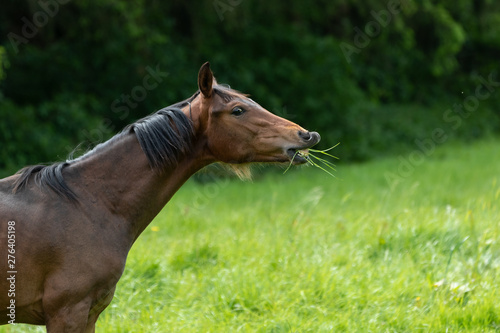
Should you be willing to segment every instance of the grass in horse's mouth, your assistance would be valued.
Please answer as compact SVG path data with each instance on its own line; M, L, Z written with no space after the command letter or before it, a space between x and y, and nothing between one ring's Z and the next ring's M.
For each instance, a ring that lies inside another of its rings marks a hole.
M318 155L324 155L331 158L339 160L339 158L327 152L341 144L337 142L337 144L329 148L324 150L320 150L312 149L311 148L302 150L297 150L293 156L288 166L284 172L285 174L289 170L294 160L297 155L305 159L307 162L309 164L320 169L328 174L333 177L335 177L332 172L336 172L335 164L328 160L324 158L319 157Z

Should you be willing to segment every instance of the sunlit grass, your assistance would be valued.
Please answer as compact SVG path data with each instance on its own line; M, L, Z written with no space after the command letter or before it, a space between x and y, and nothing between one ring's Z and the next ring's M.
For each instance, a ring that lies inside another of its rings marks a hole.
M317 168L291 169L285 176L279 172L268 174L252 183L224 180L203 185L190 182L183 187L134 245L112 304L99 319L97 332L464 332L494 332L500 330L500 242L500 179L497 140L466 146L446 146L438 149L397 185L390 187L384 173L397 171L400 158L388 159L359 165L339 166L336 180ZM14 326L1 332L26 332L26 326Z

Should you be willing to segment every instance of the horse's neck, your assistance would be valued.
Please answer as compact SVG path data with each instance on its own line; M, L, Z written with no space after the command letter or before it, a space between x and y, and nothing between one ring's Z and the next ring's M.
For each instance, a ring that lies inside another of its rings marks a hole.
M160 173L152 169L149 164L147 158L143 152L135 135L131 133L110 143L98 151L83 159L78 161L67 168L68 181L79 197L85 205L100 207L104 206L106 211L128 223L131 236L134 241L188 178L206 164L196 157L196 146L194 155L181 157L177 166L164 170Z

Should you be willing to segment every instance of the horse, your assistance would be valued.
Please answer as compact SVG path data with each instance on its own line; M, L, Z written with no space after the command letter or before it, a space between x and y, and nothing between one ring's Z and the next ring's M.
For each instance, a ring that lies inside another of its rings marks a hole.
M218 162L239 166L255 162L270 162L302 164L307 161L296 151L305 150L320 142L320 135L271 113L244 94L223 85L218 85L208 62L201 66L198 75L198 89L190 98L160 110L127 126L119 133L78 158L49 165L36 165L23 168L16 174L0 180L0 324L21 323L46 326L47 332L95 332L95 324L100 314L111 302L118 281L124 270L128 252L139 236L175 193L193 174L211 163Z

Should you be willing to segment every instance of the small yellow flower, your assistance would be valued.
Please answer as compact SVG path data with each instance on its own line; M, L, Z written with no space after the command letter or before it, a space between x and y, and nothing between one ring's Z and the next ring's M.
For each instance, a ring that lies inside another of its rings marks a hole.
M154 233L155 232L159 231L159 227L158 226L155 226L151 227L151 229Z

